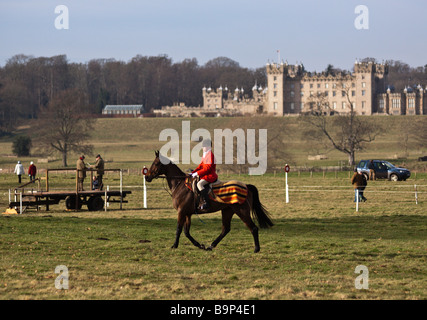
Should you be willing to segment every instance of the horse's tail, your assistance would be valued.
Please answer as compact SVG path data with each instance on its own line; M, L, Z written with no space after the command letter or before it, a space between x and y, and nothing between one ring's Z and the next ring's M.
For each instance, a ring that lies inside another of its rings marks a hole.
M258 190L254 185L248 184L247 186L249 190L252 194L252 216L256 219L258 223L261 228L268 228L274 225L272 221L271 220L269 212L265 208L260 201L259 196Z

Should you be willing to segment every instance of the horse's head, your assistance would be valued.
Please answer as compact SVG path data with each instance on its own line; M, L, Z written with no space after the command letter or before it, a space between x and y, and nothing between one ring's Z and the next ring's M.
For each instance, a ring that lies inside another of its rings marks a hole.
M160 175L165 174L165 165L162 163L161 158L162 157L159 152L160 151L155 151L156 158L154 160L150 168L145 176L145 178L147 182L151 182L154 178L156 178Z

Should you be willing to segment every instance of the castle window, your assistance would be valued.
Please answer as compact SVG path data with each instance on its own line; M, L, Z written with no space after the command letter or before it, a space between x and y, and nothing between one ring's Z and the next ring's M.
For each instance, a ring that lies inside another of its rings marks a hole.
M329 84L327 82L325 85L325 89L328 89L329 88Z
M274 79L275 82L277 80L277 76L274 76L273 80Z
M333 83L332 88L336 89L334 88L336 88L336 83Z
M317 84L317 88L320 88L322 86L319 84Z
M295 93L294 95L294 91L291 91L290 93L291 97L294 97Z
M385 105L385 101L381 99L380 101L379 99L379 109L384 109Z
M408 102L408 108L415 108L415 99L409 99Z
M355 89L356 85L353 81L352 86L353 89L354 87Z
M362 88L365 88L366 86L366 82L362 82Z
M277 95L277 91L274 91L273 94L275 98Z
M342 97L345 97L346 95L346 93L343 89L342 93Z
M294 110L294 103L290 103L290 109L293 110Z
M310 84L310 88L313 88L313 84Z
M364 101L362 101L362 109L364 109L366 105L366 102Z
M332 94L334 98L336 95L336 91L333 91Z
M392 108L396 109L400 108L400 99L392 99Z
M274 89L277 89L277 83L274 83L273 87L274 85Z
M352 94L353 98L356 94L356 93L353 89Z
M300 87L301 89L304 88L304 84L301 84Z
M342 109L345 109L346 107L346 102L342 102Z
M294 89L295 85L294 87L294 84L291 84L291 89Z
M325 95L326 97L329 96L329 92L327 91L325 91Z
M276 102L274 102L274 110L277 110L278 106L278 103Z
M362 96L365 96L366 92L365 90L362 90Z
M337 102L333 102L333 109L336 109L337 107Z

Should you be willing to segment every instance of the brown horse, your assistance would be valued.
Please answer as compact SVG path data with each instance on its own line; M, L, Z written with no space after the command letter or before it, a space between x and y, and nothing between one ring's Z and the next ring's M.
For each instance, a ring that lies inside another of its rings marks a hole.
M183 228L186 236L197 248L208 250L212 250L227 234L230 230L232 215L237 214L249 229L253 235L255 246L254 252L258 252L260 248L258 232L258 228L252 220L251 215L257 220L260 227L265 228L273 226L272 222L267 211L260 202L257 188L252 185L246 185L248 189L248 194L246 200L241 204L228 204L211 201L211 206L209 210L197 213L209 213L221 210L222 214L222 232L212 243L208 248L198 242L190 235L191 217L196 211L196 198L193 191L188 188L185 182L185 178L189 177L170 161L161 161L161 157L167 160L157 150L155 153L156 157L146 175L145 178L147 182L151 182L154 178L165 177L171 192L174 207L178 212L178 220L175 241L172 248L178 248L179 240Z

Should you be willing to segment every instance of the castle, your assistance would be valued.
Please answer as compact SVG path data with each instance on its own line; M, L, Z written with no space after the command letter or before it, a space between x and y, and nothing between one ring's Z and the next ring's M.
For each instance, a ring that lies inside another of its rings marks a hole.
M233 110L233 112L243 114L264 114L281 116L304 113L314 109L320 104L332 114L350 112L352 106L356 114L363 115L381 114L404 115L414 115L427 114L427 90L419 85L415 88L407 88L401 93L394 93L387 85L388 65L369 62L363 62L355 61L353 72L328 72L316 73L306 72L302 64L292 65L286 63L274 64L268 62L266 66L267 80L267 87L263 88L256 85L252 88L252 95L245 94L243 89L236 88L232 93L227 87L214 90L206 87L202 88L204 110L220 113Z
M185 117L202 116L231 116L261 114L278 116L297 115L321 109L329 114L350 112L352 108L359 115L372 115L376 114L391 115L427 115L427 88L421 86L405 88L403 92L397 93L389 87L387 79L388 71L388 65L369 62L361 62L356 60L353 72L342 71L338 72L331 70L319 73L306 72L302 64L290 65L286 63L266 63L267 84L264 88L255 84L250 93L246 93L242 87L231 90L226 86L221 86L215 90L210 87L202 89L203 101L203 107L188 107L182 104L164 107L154 112L160 116Z

